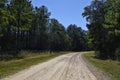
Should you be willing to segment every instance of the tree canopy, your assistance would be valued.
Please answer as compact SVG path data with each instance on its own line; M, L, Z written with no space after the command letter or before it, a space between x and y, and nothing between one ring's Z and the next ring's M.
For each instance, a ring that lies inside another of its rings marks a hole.
M68 51L66 50L74 51L78 51L87 50L86 46L87 41L85 37L86 36L86 32L76 25L72 24L67 27L66 25L66 27L62 24L56 19L52 18L50 18L51 12L49 12L48 8L45 6L44 5L40 7L33 6L30 0L3 0L1 1L0 2L0 56L3 60L3 56L7 54L15 56L19 55L19 52L22 50L29 50L48 51Z
M119 43L120 39L120 8L119 10L120 5L118 4L120 4L120 0L93 0L90 5L85 7L84 10L83 14L82 15L87 18L85 19L90 23L88 24L87 25L87 26L89 30L89 40L93 46L93 47L96 52L96 56L100 58L107 59L105 58L110 58L114 59L118 56L116 56L116 50L117 52L120 48L120 41Z

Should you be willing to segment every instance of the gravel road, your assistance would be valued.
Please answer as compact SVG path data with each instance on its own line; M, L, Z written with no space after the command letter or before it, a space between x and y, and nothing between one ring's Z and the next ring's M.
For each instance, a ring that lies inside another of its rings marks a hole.
M49 61L33 66L28 69L26 69L15 74L4 79L1 80L101 80L99 79L91 72L90 68L88 68L86 61L83 59L81 55L84 54L79 52L77 53L72 53L63 55L55 58ZM104 80L108 80L106 79L101 79Z

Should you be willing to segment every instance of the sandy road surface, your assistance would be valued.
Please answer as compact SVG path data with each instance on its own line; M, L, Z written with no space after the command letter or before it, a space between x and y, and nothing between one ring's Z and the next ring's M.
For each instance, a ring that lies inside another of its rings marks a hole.
M33 66L28 69L21 71L5 79L1 79L4 80L98 80L90 71L87 67L85 62L81 56L81 53L72 53L64 55L63 55L55 58L49 61L45 62L44 63Z

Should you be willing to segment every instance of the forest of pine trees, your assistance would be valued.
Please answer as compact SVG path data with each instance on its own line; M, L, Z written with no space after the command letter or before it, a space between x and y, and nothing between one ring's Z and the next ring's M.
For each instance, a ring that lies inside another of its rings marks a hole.
M93 0L90 5L89 5L84 8L83 17L85 17L88 22L87 25L88 31L82 30L82 28L74 24L70 24L68 27L64 26L56 19L52 19L50 18L51 12L49 12L47 7L46 6L36 7L33 6L31 1L29 0L0 0L0 55L2 59L2 56L7 54L17 56L21 50L28 50L33 51L31 50L44 51L77 51L90 50L94 50L96 53L96 57L104 59L110 58L112 59L116 59L120 58L120 4L120 0Z
M89 40L89 44L90 42L93 48L96 52L96 56L99 58L105 59L109 58L114 59L120 59L120 0L93 0L90 5L85 7L84 10L83 14L82 15L87 18L86 19L89 23L87 24Z
M74 51L79 51L88 50L89 48L87 47L86 32L76 25L74 24L69 25L68 28L64 27L57 19L51 19L50 17L51 13L48 10L46 6L36 7L33 6L30 0L0 0L0 55L1 57L7 54L15 56L17 56L21 50L27 50L31 51L35 50L40 51L69 51L67 50Z

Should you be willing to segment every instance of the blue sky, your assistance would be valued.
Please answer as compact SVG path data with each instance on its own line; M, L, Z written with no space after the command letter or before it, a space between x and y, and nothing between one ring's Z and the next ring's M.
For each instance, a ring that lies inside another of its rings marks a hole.
M86 22L85 18L83 18L81 14L83 13L84 9L85 6L89 5L92 0L32 0L32 4L35 6L36 6L40 7L38 6L45 5L48 9L50 13L51 11L51 15L50 18L55 18L66 27L71 24L75 24L80 27L82 27L82 29L87 30L86 26Z

